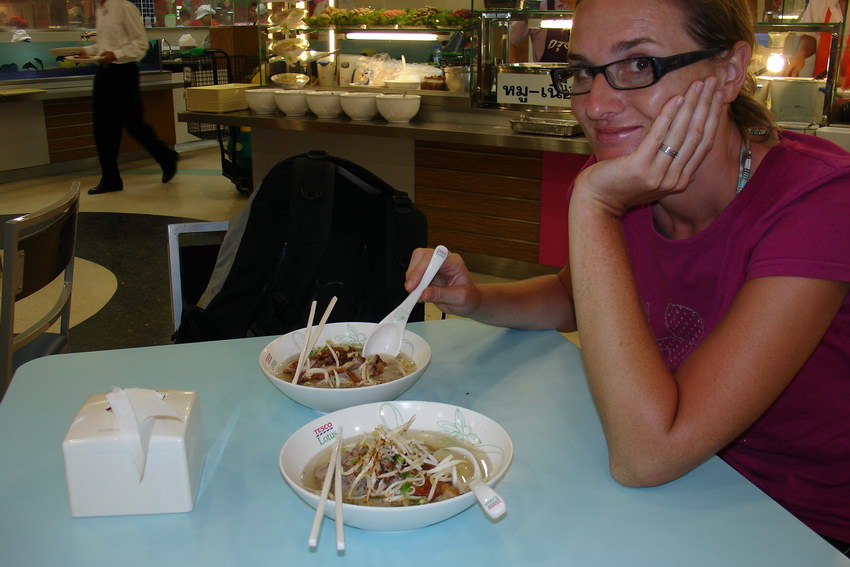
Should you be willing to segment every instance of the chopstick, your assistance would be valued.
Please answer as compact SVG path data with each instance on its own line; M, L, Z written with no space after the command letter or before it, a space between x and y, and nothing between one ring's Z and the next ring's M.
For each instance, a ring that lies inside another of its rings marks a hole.
M335 475L334 473L335 483L334 491L335 507L336 546L338 551L345 551L344 522L343 524L342 475L342 427L340 424L338 441L339 445L336 456Z
M306 351L309 358L309 352L312 352L316 342L321 334L326 323L337 301L337 297L333 296L328 305L322 317L315 333L311 334L309 338L310 343Z
M310 352L310 348L308 348L308 344L310 343L313 319L314 318L317 302L313 300L309 314L303 343L295 373L292 379L292 384L297 384L299 379L300 372L302 368L305 358L305 354Z
M329 495L331 480L335 478L335 513L337 544L337 549L343 551L345 547L343 529L341 486L341 460L342 428L340 425L337 435L337 439L333 447L327 471L325 476L321 493L314 517L308 543L311 548L317 548L318 538L324 514L326 502Z

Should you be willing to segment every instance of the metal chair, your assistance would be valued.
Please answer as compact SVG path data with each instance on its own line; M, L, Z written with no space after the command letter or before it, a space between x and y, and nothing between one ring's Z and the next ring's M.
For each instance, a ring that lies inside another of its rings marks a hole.
M3 253L0 268L2 275L2 296L0 300L0 365L0 396L5 393L16 369L25 363L39 357L60 352L68 342L70 322L70 309L80 191L80 181L75 181L66 195L59 201L40 210L14 218L4 223ZM16 303L45 288L60 276L63 276L62 287L58 297L36 322L17 332L14 327ZM47 332L59 320L59 332Z
M202 222L168 224L168 251L173 328L176 333L181 321L184 304L195 305L205 290L212 274L223 238L229 226L229 221L206 221Z

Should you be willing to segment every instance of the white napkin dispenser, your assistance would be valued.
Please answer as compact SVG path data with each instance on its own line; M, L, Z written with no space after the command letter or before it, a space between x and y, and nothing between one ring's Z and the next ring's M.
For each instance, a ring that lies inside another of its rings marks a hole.
M77 517L189 512L193 509L203 467L204 454L197 392L168 389L156 390L164 395L163 399L182 419L156 419L153 423L144 472L141 478L104 393L96 394L87 399L75 417L62 443L71 515Z

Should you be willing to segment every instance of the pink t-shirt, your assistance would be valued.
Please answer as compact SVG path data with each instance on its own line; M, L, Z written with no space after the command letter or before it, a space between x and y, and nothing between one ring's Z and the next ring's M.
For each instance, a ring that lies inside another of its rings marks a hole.
M850 154L824 139L789 132L782 134L780 144L771 149L741 193L708 228L688 239L671 241L655 231L649 206L630 211L623 219L624 234L635 271L639 294L660 348L671 368L677 369L723 317L740 287L752 277L791 276L850 281ZM850 298L846 298L824 339L783 394L746 433L719 453L722 458L817 532L850 542Z

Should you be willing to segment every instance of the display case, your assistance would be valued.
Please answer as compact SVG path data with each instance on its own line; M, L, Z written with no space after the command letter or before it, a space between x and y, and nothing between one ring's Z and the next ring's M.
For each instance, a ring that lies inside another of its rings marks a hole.
M472 102L474 106L561 112L569 111L570 100L558 94L551 83L550 70L565 65L573 11L548 11L536 9L519 10L492 10L480 12L477 27L477 46L475 59L473 63L473 81Z
M73 61L60 54L50 53L59 49L74 49L86 44L86 38L62 33L49 33L35 34L36 40L27 42L0 42L0 82L17 82L33 80L41 81L54 78L69 77L93 76L98 68L95 63ZM139 71L161 71L161 49L159 40L150 40L150 47L145 56L139 63Z
M450 91L443 74L443 67L468 67L471 58L471 40L475 18L472 10L426 7L405 9L364 7L346 9L327 6L320 11L311 11L306 3L272 2L262 15L259 28L261 60L265 61L263 84L273 84L273 76L284 73L298 73L310 76L312 84L324 87L343 86L386 87L385 81L405 80L410 86L428 90ZM469 75L469 71L452 85L457 85L455 92L468 93ZM400 82L394 87L402 88Z
M750 69L756 76L756 96L771 109L777 122L787 127L827 126L841 124L850 125L850 93L843 85L847 82L846 71L839 63L845 55L844 27L842 23L811 24L807 23L756 22L754 26L757 42ZM797 76L789 76L788 63L793 55L802 36L818 37L828 55L828 60L825 71L813 71L812 61L808 61Z
M846 74L849 66L838 63L850 57L845 55L847 30L842 22L816 24L794 22L789 18L799 18L800 12L789 11L758 11L759 16L776 20L754 22L756 46L750 71L757 77L756 96L772 109L778 122L785 127L807 128L831 125L850 125L850 78ZM573 11L545 11L537 9L517 10L486 10L478 12L472 63L472 103L473 107L527 110L532 113L568 114L571 102L557 94L551 84L549 72L565 62ZM789 76L787 64L794 52L801 37L806 35L816 37L818 42L828 44L829 56L825 71L813 77L810 61L798 76ZM540 45L546 45L548 53L541 53Z

